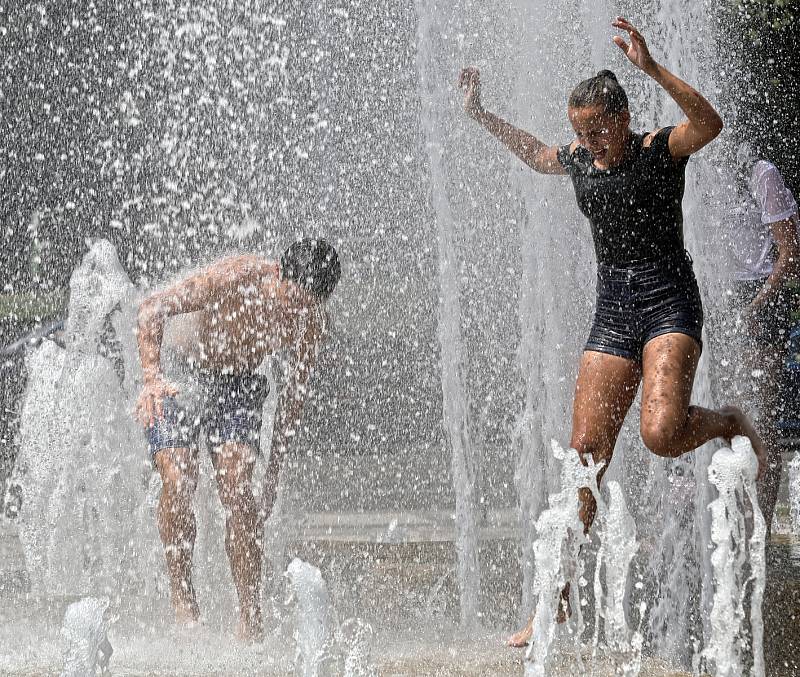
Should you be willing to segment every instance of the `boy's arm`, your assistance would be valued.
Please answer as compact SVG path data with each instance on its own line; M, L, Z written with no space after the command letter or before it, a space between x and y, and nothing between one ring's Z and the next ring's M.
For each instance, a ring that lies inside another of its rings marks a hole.
M323 337L323 329L314 323L308 327L303 337L291 353L288 377L286 384L279 396L274 421L271 450L271 454L282 455L286 450L291 438L295 435L304 404L308 396L308 389L307 384L316 363L317 353L317 348Z
M751 303L749 309L751 313L763 309L785 286L787 282L796 280L800 269L800 243L796 227L793 219L786 219L769 224L771 231L778 250L778 254L774 263L772 272L761 289Z
M162 415L162 401L165 396L174 395L176 389L163 381L160 365L160 355L165 323L168 317L210 308L227 294L246 284L257 281L260 276L277 273L275 265L253 256L236 256L223 259L171 286L161 291L153 293L140 304L137 321L137 338L144 381L144 387L136 406L137 418L145 425L153 425L155 419Z

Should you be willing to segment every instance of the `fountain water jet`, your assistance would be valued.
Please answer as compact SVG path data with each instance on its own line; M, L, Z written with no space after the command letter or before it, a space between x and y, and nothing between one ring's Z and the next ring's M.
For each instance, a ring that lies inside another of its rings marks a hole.
M719 490L719 496L708 507L712 515L711 539L715 547L711 557L715 583L713 604L710 614L711 634L702 655L708 665L712 665L718 677L737 677L744 674L747 648L753 652L752 677L764 677L763 624L761 613L765 576L765 558L764 554L766 527L756 496L757 462L749 441L742 437L734 437L731 448L722 448L715 453L708 471L710 481ZM752 530L748 539L746 508L752 515ZM753 584L749 601L750 615L746 615L748 584ZM746 621L749 625L753 643L748 648Z
M331 601L326 584L319 569L295 557L285 572L289 582L290 600L295 606L295 640L297 648L295 665L300 677L319 677L322 666L330 657L330 651L334 635L335 622L332 616Z
M430 165L433 209L437 227L440 297L438 332L441 355L442 405L444 422L452 457L452 474L456 500L455 520L457 533L458 577L460 597L460 618L462 628L473 629L478 622L481 579L478 552L478 527L476 491L476 475L479 459L471 438L465 374L465 359L461 328L462 324L458 262L456 256L456 230L458 226L446 195L446 181L443 160L442 130L434 113L435 109L447 105L436 81L434 66L430 59L430 48L425 46L432 38L433 25L425 20L428 15L423 3L418 3L417 8L419 14L417 65L423 91L421 119L426 138Z
M67 645L65 652L65 665L60 677L96 677L98 670L103 677L108 674L108 666L113 650L107 637L108 623L103 617L109 604L108 598L99 599L88 597L72 604L67 608L61 630L61 634Z
M70 301L63 348L47 340L26 357L30 383L21 414L16 477L24 492L24 506L19 515L20 533L33 588L42 594L86 594L102 588L110 592L131 582L126 579L134 526L128 518L139 503L144 468L128 450L137 446L141 434L124 405L129 399L111 361L102 354L102 338L107 332L107 317L117 307L127 309L116 314L116 328L126 333L133 288L118 261L111 244L101 240L94 244L70 280Z
M630 565L640 545L636 542L636 529L634 521L627 509L621 487L617 481L610 481L608 485L609 499L608 504L598 501L598 517L602 526L600 538L601 542L595 565L595 600L597 617L595 623L595 645L599 633L601 613L604 620L605 639L608 646L614 651L627 651L631 649L631 638L627 621L624 600L627 589ZM605 594L601 585L601 568L605 574Z
M572 597L577 599L578 583L575 576L569 577L569 572L574 573L574 563L577 559L581 546L586 540L583 534L583 524L579 516L578 490L583 487L596 488L598 474L603 465L596 465L590 460L586 466L582 465L578 454L574 449L564 450L553 440L551 444L553 456L561 463L561 491L548 497L549 507L541 513L536 523L537 538L533 546L535 561L533 631L529 648L526 655L525 677L543 677L548 674L548 661L556 627L556 617L562 589L569 581L571 585Z
M377 677L377 672L370 663L373 642L375 634L371 625L357 618L352 618L344 621L338 629L336 635L338 643L344 648L343 677Z
M795 535L800 535L800 452L795 452L793 457L788 466L790 505L790 515L792 530Z

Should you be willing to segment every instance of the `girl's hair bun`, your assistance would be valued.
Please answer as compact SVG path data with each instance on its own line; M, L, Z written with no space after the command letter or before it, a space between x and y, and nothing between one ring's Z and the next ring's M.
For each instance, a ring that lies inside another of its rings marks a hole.
M616 75L610 70L605 69L600 71L596 75L596 77L605 77L613 80L616 82L618 82Z

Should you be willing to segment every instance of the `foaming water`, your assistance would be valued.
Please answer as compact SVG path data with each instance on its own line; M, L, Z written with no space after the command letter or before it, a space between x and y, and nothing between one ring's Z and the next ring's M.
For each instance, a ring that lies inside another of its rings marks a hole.
M104 616L109 603L109 599L86 598L70 605L67 609L61 631L62 637L66 643L65 664L60 677L95 677L98 671L103 675L107 674L108 665L112 655L113 649L107 638L107 622Z
M764 676L763 625L761 610L765 579L765 522L756 498L756 486L757 462L749 441L742 437L735 437L731 449L723 448L715 452L708 471L710 481L717 489L720 495L708 506L712 516L711 537L714 548L711 558L714 578L713 604L710 615L711 633L707 646L702 653L706 666L713 667L718 677L737 677L747 673L760 677ZM753 655L752 673L747 669L748 653ZM749 592L751 596L748 616L746 598ZM748 530L748 512L752 521L752 529ZM752 639L752 645L747 642L748 634Z
M561 465L561 491L548 497L548 508L543 511L536 522L537 537L533 546L535 570L535 609L533 623L533 640L526 654L525 674L536 677L550 674L557 661L552 654L562 589L568 582L570 586L570 603L573 619L565 626L567 635L573 635L575 644L571 652L578 666L584 670L581 641L584 629L583 608L588 605L581 550L589 545L579 515L578 489L585 488L591 490L597 503L596 521L599 526L600 547L597 553L594 588L595 628L590 661L593 668L602 657L614 656L626 677L636 677L641 670L643 637L639 628L632 631L629 626L624 599L628 588L630 564L638 548L634 521L627 509L620 485L616 481L609 482L609 502L605 501L597 486L597 476L602 467L589 462L583 466L575 449L564 450L554 440L551 444L553 456ZM604 627L605 641L600 643L600 628ZM640 605L638 617L643 618L645 609ZM563 653L567 647L561 646L558 651Z
M136 553L132 548L141 535L135 530L141 526L130 519L141 502L143 467L137 456L129 452L139 444L140 435L124 405L129 401L118 373L103 352L103 336L108 334L106 319L116 306L130 308L133 288L119 264L114 249L105 241L94 245L70 280L70 303L63 348L48 340L26 357L30 384L21 415L16 479L23 488L24 505L19 518L20 533L33 592L48 595L83 595L100 590L112 595L137 583L128 578Z
M295 664L301 677L318 677L322 663L329 659L334 634L335 622L333 618L330 596L325 582L319 569L296 558L289 565L286 574L290 583L291 600L295 606L295 639L297 651Z
M553 440L552 445L553 456L561 463L561 491L548 497L548 508L543 511L536 522L537 538L533 546L535 569L534 588L535 600L532 641L527 652L525 672L527 677L543 677L547 674L551 647L556 629L556 620L563 586L569 582L573 591L577 593L579 582L575 575L575 566L581 546L585 541L583 534L583 525L579 517L578 489L586 487L595 487L600 467L590 462L588 466L582 465L575 450L564 450ZM577 600L577 594L570 595Z
M376 677L377 672L372 660L374 633L372 626L360 618L349 618L339 624L331 596L321 571L316 567L295 557L289 565L285 575L289 582L287 604L292 607L293 640L296 648L294 662L296 674L305 677Z
M603 502L598 502L598 518L601 524L600 544L595 567L595 589L596 611L594 646L597 646L602 616L606 644L612 650L622 652L632 652L634 657L630 668L625 671L626 677L638 674L638 666L641 658L642 635L639 631L631 632L627 621L625 600L631 563L638 549L635 523L627 508L621 486L615 481L609 481L608 486L609 500L607 505ZM641 618L645 609L639 608ZM601 576L601 569L604 574L604 582Z
M373 643L376 636L371 625L360 619L354 618L345 621L337 631L337 640L345 650L343 666L343 677L377 677L378 673L372 662Z

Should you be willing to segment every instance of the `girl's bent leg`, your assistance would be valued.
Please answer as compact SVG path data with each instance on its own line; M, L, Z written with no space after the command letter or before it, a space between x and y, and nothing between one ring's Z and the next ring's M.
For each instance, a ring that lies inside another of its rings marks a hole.
M736 407L725 407L715 410L689 405L695 373L700 354L700 347L695 339L685 334L669 333L652 339L645 345L643 353L643 388L640 432L645 445L658 456L677 457L698 447L717 436L730 441L736 434L749 437L759 461L759 475L765 467L765 451L763 443L747 417Z

